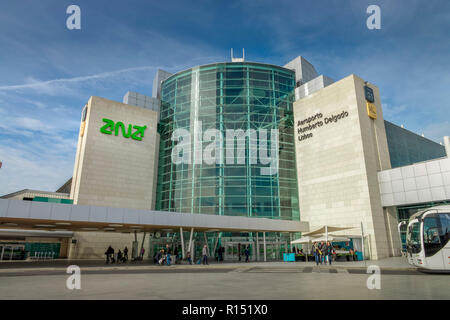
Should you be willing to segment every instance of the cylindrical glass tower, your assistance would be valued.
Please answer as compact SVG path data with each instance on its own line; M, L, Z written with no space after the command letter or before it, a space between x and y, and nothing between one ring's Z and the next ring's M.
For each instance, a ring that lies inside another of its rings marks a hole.
M162 83L159 132L161 137L156 206L157 210L238 216L249 216L291 220L299 220L299 213L294 146L293 105L295 82L295 75L293 71L277 66L245 62L221 63L196 67L173 75ZM257 144L259 157L261 150L261 129L267 129L268 154L273 143L270 138L271 129L278 129L278 169L269 174L263 174L261 169L267 167L249 146L255 137L259 138ZM181 142L174 137L180 129L191 132L190 163L177 163L173 158L174 149ZM234 154L240 154L242 158L229 161L226 146L228 145L227 134L232 129L241 130L247 134L242 143L233 144ZM215 135L217 149L213 152L218 160L212 164L204 159L212 140L205 141L203 136L209 129L214 129L222 135L223 139ZM251 132L257 132L258 136L251 136ZM195 142L195 137L199 137L200 143Z

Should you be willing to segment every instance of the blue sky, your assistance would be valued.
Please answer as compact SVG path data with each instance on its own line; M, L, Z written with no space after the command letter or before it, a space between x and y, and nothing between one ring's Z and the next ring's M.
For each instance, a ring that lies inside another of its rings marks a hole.
M380 87L384 118L440 143L443 135L450 135L450 2L431 0L387 1L343 0L241 1L225 0L106 1L102 0L78 1L49 0L37 1L16 0L0 2L0 161L4 162L0 174L0 195L26 188L54 191L72 175L81 110L91 95L122 101L123 95L129 90L151 95L153 77L157 67L172 72L198 65L229 60L231 46L238 52L245 46L246 60L282 65L300 54L309 60L319 72L337 80L354 73ZM66 25L66 7L75 3L81 7L81 30L67 30ZM372 3L381 7L381 30L368 30L366 26L367 8Z

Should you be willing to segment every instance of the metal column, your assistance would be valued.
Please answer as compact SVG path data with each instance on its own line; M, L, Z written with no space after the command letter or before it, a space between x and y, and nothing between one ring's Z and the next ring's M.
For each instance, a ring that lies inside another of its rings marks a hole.
M211 256L208 243L206 232L204 232L204 239L207 251L207 255L210 256Z
M361 220L361 237L362 241L361 239L362 247L362 254L365 266L366 264L365 250L364 245L364 230L363 223Z
M139 256L141 256L142 249L144 248L144 244L146 235L146 232L144 232L144 233L141 246L141 251L139 252ZM142 255L142 260L144 259L144 255Z
M290 240L289 245L289 249L291 250L288 250L286 249L287 252L293 252L293 246L291 242L293 241L292 233L290 231L289 236Z
M260 233L256 232L256 247L257 257L257 261L261 260L260 259L260 255L259 242L259 234Z
M217 248L219 237L220 231L219 233L218 231L217 236L215 243L213 252L213 256L215 256L215 253Z
M263 232L263 239L264 255L264 262L268 261L267 260L266 255L266 232Z
M183 229L184 228L180 227L180 236L181 240L182 252L182 258L185 259L185 249L184 242Z
M188 250L191 254L191 260L193 257L192 244L192 240L193 236L194 228L191 228L190 237L189 243Z

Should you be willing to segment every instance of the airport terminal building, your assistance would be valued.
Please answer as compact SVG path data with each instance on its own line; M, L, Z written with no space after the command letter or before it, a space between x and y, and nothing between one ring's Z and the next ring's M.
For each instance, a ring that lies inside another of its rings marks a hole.
M232 58L232 61L199 66L173 74L158 69L154 80L151 97L129 91L121 102L93 96L81 110L81 120L73 176L55 192L24 190L0 198L0 246L27 246L30 256L49 247L57 258L103 258L108 245L118 248L128 247L135 257L143 247L149 260L166 243L181 248L184 257L189 250L195 258L206 243L211 256L222 245L225 249L225 260L238 260L244 247L249 246L253 261L279 260L283 252L291 251L290 240L325 227L337 231L333 234L348 237L353 248L364 252L368 259L379 259L400 254L403 231L398 229L398 223L424 207L450 202L450 145L448 137L444 138L444 146L384 120L378 87L354 75L335 81L318 73L311 63L299 56L283 66L258 63Z

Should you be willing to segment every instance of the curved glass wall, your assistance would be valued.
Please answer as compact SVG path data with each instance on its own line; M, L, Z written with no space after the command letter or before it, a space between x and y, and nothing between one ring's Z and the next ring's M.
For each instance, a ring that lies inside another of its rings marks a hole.
M299 213L294 146L293 119L293 105L295 82L295 72L281 67L263 64L242 62L243 63L221 63L193 68L174 75L162 83L159 132L161 132L156 210L239 216L251 216L290 220L299 220ZM263 174L261 169L269 167L248 147L258 139L256 147L260 148L266 142L269 155L273 143L270 138L271 129L278 129L279 159L278 170ZM173 153L182 140L174 138L174 134L181 129L191 132L190 145L190 163L180 163L173 160ZM234 161L230 161L226 148L228 141L226 137L230 129L241 130L248 135L239 143L233 144ZM216 161L205 161L205 155L214 138L217 143L215 151ZM216 136L205 142L204 135L209 129L215 129L223 138ZM261 129L267 129L267 139L261 138ZM239 160L235 154L241 154Z

